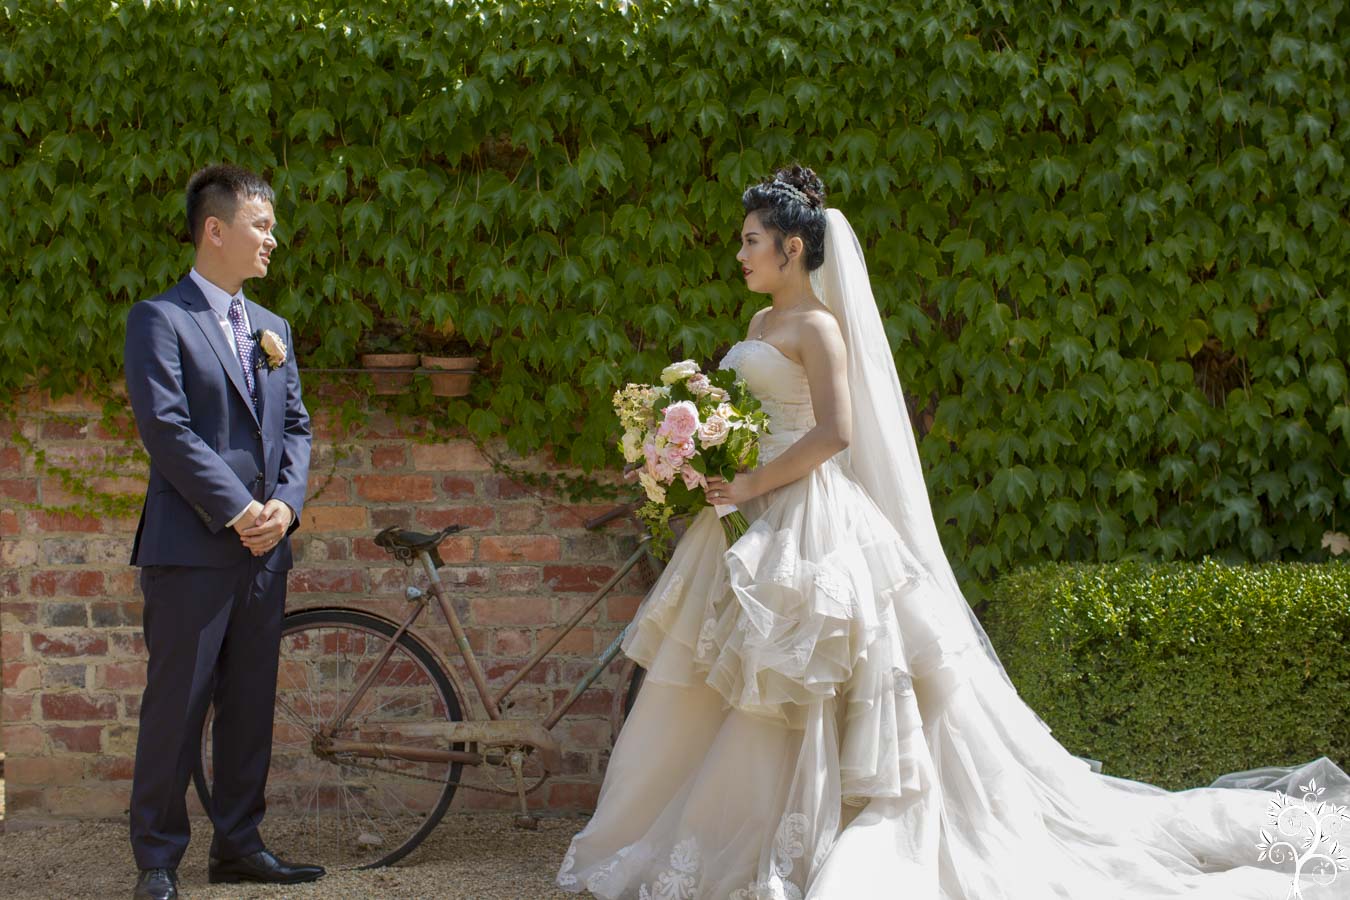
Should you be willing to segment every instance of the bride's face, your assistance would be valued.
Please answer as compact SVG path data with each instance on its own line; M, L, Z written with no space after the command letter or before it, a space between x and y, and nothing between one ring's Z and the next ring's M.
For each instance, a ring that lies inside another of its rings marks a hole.
M752 291L758 293L772 293L790 279L800 265L802 242L799 237L793 236L784 240L782 252L777 246L774 233L764 226L757 211L746 214L741 233L741 246L736 258L741 263L747 286Z

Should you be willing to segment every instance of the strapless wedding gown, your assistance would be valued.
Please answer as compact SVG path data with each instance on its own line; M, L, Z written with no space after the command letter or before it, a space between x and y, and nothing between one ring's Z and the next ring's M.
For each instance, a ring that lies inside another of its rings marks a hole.
M613 752L593 818L571 843L556 880L565 890L641 900L860 900L873 897L912 900L1140 900L1283 900L1290 895L1292 865L1257 864L1273 792L1246 787L1202 788L1176 792L1095 772L1056 741L987 657L964 612L929 600L936 587L850 472L845 451L798 480L743 504L750 530L730 548L711 509L696 515L635 617L623 647L649 674ZM734 345L720 364L737 370L770 414L772 432L762 438L762 465L815 425L804 368L766 342L747 341ZM1324 757L1276 780L1254 772L1246 784L1294 792L1311 777L1332 790L1321 798L1350 804L1350 777ZM1304 900L1350 899L1350 871L1320 887L1304 871Z

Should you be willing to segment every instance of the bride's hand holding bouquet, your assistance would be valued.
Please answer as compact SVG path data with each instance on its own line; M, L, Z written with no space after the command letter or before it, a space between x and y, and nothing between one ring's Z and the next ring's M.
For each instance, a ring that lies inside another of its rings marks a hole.
M696 363L687 359L664 368L660 385L630 384L614 393L613 401L624 431L619 445L627 463L638 463L637 474L648 500L638 511L661 550L674 536L669 524L671 517L695 512L710 504L715 506L729 542L735 542L749 525L732 500L742 495L731 489L738 472L753 468L758 460L760 434L768 430L768 415L732 369L701 373Z

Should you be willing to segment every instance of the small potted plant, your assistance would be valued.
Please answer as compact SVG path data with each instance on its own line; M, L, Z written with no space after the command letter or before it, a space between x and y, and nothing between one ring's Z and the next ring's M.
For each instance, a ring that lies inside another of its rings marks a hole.
M478 371L479 359L464 340L455 338L456 331L453 322L448 321L423 335L423 343L432 349L422 353L420 360L422 368L427 369L433 395L445 397L465 396L470 392L473 374Z
M403 335L375 334L363 343L368 350L360 355L360 361L363 368L371 371L374 384L373 392L377 394L401 394L409 390L412 384L414 368L418 365L419 355L412 351L412 340Z
M456 357L422 354L421 359L422 367L431 371L429 375L433 395L450 397L467 395L470 391L472 377L477 370L479 359L473 356Z

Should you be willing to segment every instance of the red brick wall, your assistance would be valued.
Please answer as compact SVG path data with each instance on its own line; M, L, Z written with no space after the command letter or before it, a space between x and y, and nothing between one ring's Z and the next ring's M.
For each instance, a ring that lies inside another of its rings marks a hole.
M19 405L15 421L0 436L0 749L5 752L7 814L11 819L118 816L127 808L145 656L140 627L141 601L135 571L127 562L137 517L85 517L52 511L79 502L38 459L71 471L101 470L91 480L100 491L141 496L145 468L128 454L140 446L123 421L104 422L97 406L76 396L53 402L34 396ZM374 546L372 535L387 524L431 530L456 521L469 528L442 543L443 577L454 593L470 639L492 683L500 684L554 626L567 618L608 578L633 548L636 531L624 522L589 533L581 523L611 504L569 505L537 494L500 475L463 435L430 442L409 433L417 427L375 412L361 437L342 436L322 401L309 398L316 427L310 492L296 544L297 566L290 577L288 609L337 603L398 615L404 610L403 587L424 580ZM512 716L546 713L630 619L649 578L640 568L626 578L517 693ZM609 744L608 711L617 676L616 665L555 730L564 743L566 771L532 800L557 811L593 806ZM451 644L438 616L423 616L418 629L444 654ZM509 806L511 799L461 790L456 806ZM535 471L552 468L542 457L511 463Z

